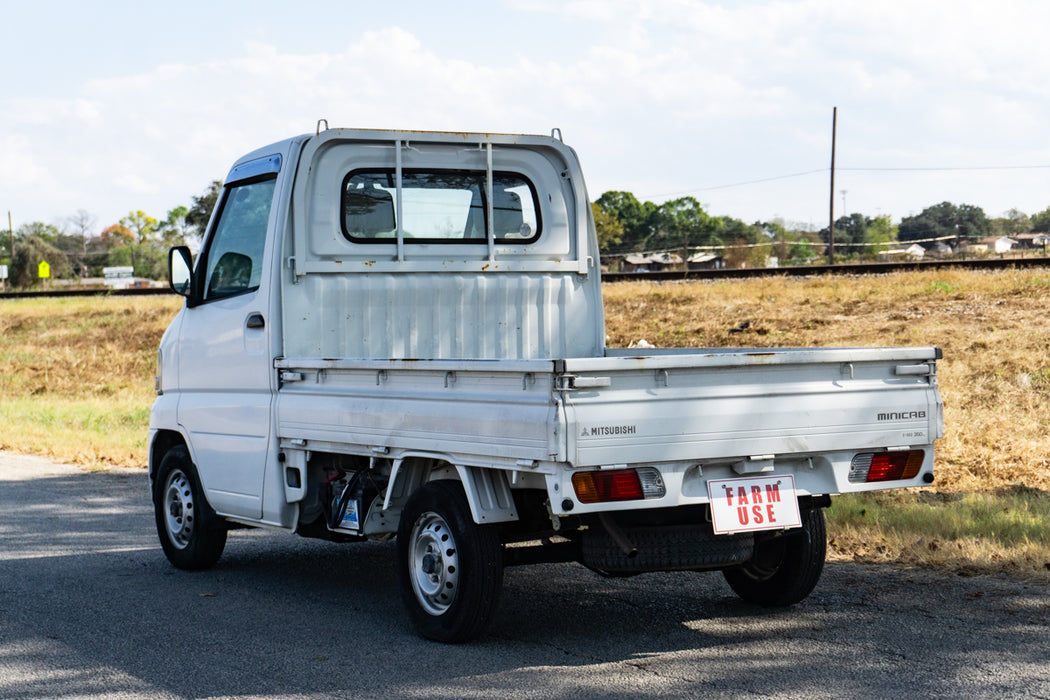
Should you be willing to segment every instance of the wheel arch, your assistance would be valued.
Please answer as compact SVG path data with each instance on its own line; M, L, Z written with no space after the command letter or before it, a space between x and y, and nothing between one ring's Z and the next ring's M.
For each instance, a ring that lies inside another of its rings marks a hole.
M166 453L175 447L180 446L186 447L189 452L189 447L187 442L183 435L177 431L164 429L166 430L159 430L154 434L149 448L148 461L148 471L150 482L154 480L158 468Z
M506 471L498 469L458 464L448 455L427 453L408 453L394 460L383 506L383 511L400 510L414 491L429 482L439 480L455 480L461 483L475 523L484 524L515 521L519 518Z

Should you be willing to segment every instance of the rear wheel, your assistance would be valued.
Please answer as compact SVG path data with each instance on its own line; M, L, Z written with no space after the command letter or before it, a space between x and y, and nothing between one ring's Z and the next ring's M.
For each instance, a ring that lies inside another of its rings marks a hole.
M227 536L225 525L213 512L205 499L197 471L184 446L177 446L167 452L161 462L155 478L153 495L156 524L161 545L169 561L179 569L194 570L210 568L219 560L225 545Z
M470 641L480 635L496 607L502 583L502 567L500 541L494 526L474 524L462 486L458 481L443 480L426 483L411 496L402 511L397 540L402 598L419 633L429 639L451 643Z
M753 557L747 562L723 571L725 579L733 590L744 600L769 607L788 606L803 600L814 588L821 575L826 555L826 528L823 510L819 508L802 511L802 528L774 538L762 541L756 539Z

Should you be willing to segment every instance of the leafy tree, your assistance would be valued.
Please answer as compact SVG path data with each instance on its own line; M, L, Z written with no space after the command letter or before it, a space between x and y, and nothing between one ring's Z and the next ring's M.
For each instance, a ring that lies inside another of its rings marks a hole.
M957 206L947 201L924 209L919 215L902 218L898 232L900 241L920 241L936 238L948 238L956 245L963 240L975 240L990 234L992 227L991 222L980 207L966 204ZM935 242L925 241L924 247L932 247Z
M623 236L619 247L620 251L642 250L646 241L653 232L653 224L652 219L658 206L650 202L640 202L631 192L617 191L609 191L602 194L595 203L605 212L618 220L623 225Z
M623 224L617 219L603 209L596 203L592 203L591 208L597 233L599 248L602 252L609 250L622 242L624 230Z
M758 230L772 242L772 253L776 255L781 265L803 265L812 263L819 255L820 242L817 234L795 228L789 228L781 218L766 222L757 222L751 226Z
M893 225L891 217L887 215L871 218L857 212L840 218L835 223L835 239L834 243L836 254L854 258L875 258L883 247L878 245L896 241L898 234L897 227ZM830 229L826 227L819 232L819 239L826 245L830 246Z
M195 230L187 220L189 209L183 206L178 206L168 212L165 220L160 223L158 228L161 240L165 247L169 248L175 245L185 244L187 239L195 236Z
M727 216L717 218L717 230L715 236L719 239L728 243L749 244L768 242L771 237L765 234L761 226L756 224L749 225L742 221Z
M763 267L773 250L772 241L759 226L747 224L740 220L726 216L712 219L714 230L703 245L710 246L722 246L726 265L730 267Z
M163 247L155 242L140 243L136 242L115 247L109 250L107 266L132 266L134 276L149 279L160 279L165 275L167 262Z
M140 210L130 212L118 222L125 229L131 231L138 242L147 242L155 239L159 233L160 227L158 221Z
M39 222L30 222L19 227L15 233L16 243L19 241L27 241L30 239L35 238L52 245L56 243L62 232L56 226Z
M990 234L991 230L991 222L981 208L974 205L962 204L957 209L956 227L960 238L975 240Z
M864 249L865 236L867 228L867 219L861 214L855 213L850 215L841 217L835 221L835 236L834 245L836 252L840 252L846 255L856 255L862 253ZM828 246L832 244L829 227L821 230L821 238Z
M109 243L109 247L115 247L132 243L135 239L135 233L121 224L114 224L102 230L100 237Z
M22 226L16 231L13 257L11 262L10 277L11 285L26 288L39 284L38 270L41 262L48 262L51 278L67 278L72 276L72 271L65 253L55 245L61 234L55 226L38 222L33 222Z
M132 266L134 276L155 279L163 278L166 267L166 248L162 240L160 222L141 211L135 211L122 218L119 223L106 228L102 233L103 245L108 249L107 266Z
M721 221L711 217L703 210L699 202L693 197L684 197L665 202L657 207L650 219L653 232L645 242L645 247L650 250L670 249L709 245L718 245L722 243L717 234L721 226Z
M1003 217L997 218L992 220L992 227L993 235L1011 236L1032 231L1032 222L1028 215L1015 208L1006 211Z
M1050 232L1050 207L1033 215L1030 220L1031 226L1031 231L1036 232Z
M892 223L892 218L888 215L882 215L868 220L868 225L866 233L866 242L878 244L891 243L898 240L898 227Z
M206 232L207 226L222 190L222 180L213 180L200 196L193 197L192 205L184 216L186 224L194 230L196 236L202 239Z

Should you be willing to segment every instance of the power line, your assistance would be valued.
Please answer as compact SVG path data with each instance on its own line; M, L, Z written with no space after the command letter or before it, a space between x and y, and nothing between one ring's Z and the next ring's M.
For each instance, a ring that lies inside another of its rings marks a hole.
M794 172L783 175L775 175L771 177L764 177L757 179L749 179L740 183L731 183L728 185L716 185L713 187L697 187L690 190L686 190L679 192L669 192L666 194L653 194L642 198L645 199L660 197L672 197L693 192L710 192L714 190L727 190L733 187L742 187L746 185L758 185L762 183L771 183L780 179L790 179L793 177L802 177L806 175L812 175L819 172L827 172L827 168L818 168L815 170L807 170L803 172Z
M642 198L645 199L685 195L695 192L704 192L762 183L799 177L820 173L827 172L828 168L819 168L813 170L769 177L758 179L708 187L698 187L683 191L648 196Z
M839 170L857 172L940 172L963 171L990 171L1017 170L1050 169L1050 165L1023 165L1019 166L969 166L913 167L879 167L857 168L839 168Z
M939 166L917 167L837 167L837 171L860 172L943 172L1033 170L1041 170L1050 169L1050 163L1040 165L1002 165L980 166ZM705 187L696 187L681 191L645 196L642 200L689 195L689 194L727 189L801 177L828 172L829 168L824 167L811 170Z

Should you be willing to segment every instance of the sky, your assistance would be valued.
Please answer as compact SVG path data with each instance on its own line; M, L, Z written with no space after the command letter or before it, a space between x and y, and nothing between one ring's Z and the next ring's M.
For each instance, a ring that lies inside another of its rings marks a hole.
M100 230L136 209L161 219L176 206L188 206L242 154L269 143L316 129L319 118L332 126L548 134L556 127L580 156L592 200L609 190L624 190L654 202L694 196L709 214L754 222L774 219L819 228L827 225L829 210L900 219L943 201L980 206L992 218L1014 208L1030 215L1050 207L1050 52L1044 47L1050 4L1039 0L797 0L692 1L688 0L495 0L488 2L223 1L163 3L0 0L0 217L9 212L14 228L37 220L63 227L82 210ZM837 107L835 186L830 186L832 115Z

